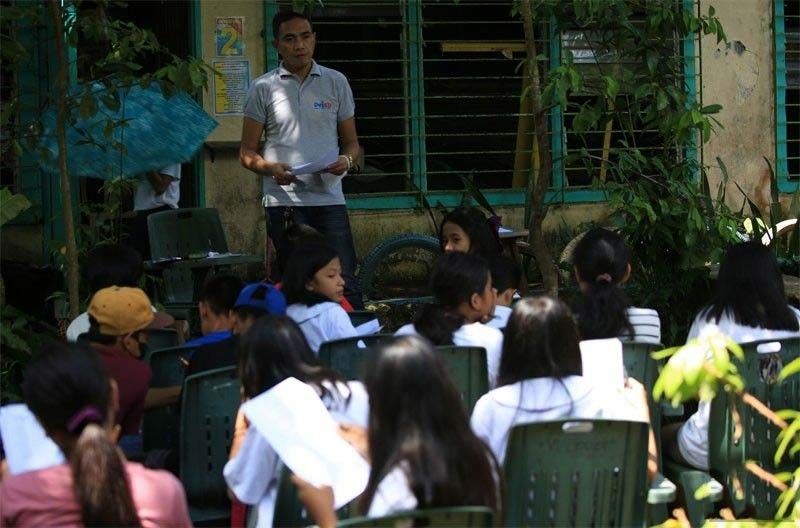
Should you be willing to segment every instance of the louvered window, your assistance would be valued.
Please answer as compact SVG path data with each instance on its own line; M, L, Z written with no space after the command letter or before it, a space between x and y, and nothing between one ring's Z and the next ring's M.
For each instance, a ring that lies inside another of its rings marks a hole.
M774 0L775 18L774 25L775 37L776 115L776 129L777 173L781 190L789 192L796 190L800 179L800 3L795 0Z

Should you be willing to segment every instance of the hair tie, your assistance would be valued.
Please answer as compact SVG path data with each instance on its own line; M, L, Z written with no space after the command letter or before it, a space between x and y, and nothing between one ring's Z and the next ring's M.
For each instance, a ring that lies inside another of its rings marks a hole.
M81 426L88 422L91 423L101 423L104 418L97 407L92 405L86 405L78 411L67 421L66 428L69 433L74 433L81 428Z
M604 273L599 275L595 278L595 282L599 282L597 283L603 282L608 283L612 283L612 279L611 275L607 273Z

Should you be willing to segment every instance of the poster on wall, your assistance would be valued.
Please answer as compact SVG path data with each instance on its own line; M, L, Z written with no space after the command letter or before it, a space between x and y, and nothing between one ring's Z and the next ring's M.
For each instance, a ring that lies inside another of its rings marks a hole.
M220 73L213 75L214 113L219 116L229 116L242 115L250 80L250 60L222 60L212 62L212 67Z
M240 57L244 55L245 45L243 34L244 17L217 17L215 27L215 48L217 57Z

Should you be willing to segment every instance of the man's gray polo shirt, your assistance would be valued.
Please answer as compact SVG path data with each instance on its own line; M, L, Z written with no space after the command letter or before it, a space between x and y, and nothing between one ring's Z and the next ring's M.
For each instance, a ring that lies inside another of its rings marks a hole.
M266 141L262 154L264 159L288 164L292 166L317 160L326 154L331 148L338 147L338 123L354 116L354 102L352 92L345 76L339 72L319 65L313 61L311 70L302 85L297 77L281 66L255 79L249 90L244 110L246 117L265 124ZM319 174L296 175L300 182L281 187L270 177L263 177L264 206L312 206L339 205L345 203L340 181L332 186L326 186Z

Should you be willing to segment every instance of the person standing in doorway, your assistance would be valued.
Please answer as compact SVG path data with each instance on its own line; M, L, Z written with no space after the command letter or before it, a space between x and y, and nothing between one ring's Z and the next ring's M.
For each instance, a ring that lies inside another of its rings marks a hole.
M151 256L148 226L148 218L151 214L178 208L180 196L181 163L176 163L163 168L157 171L151 171L145 174L137 183L134 196L134 209L136 216L132 219L130 231L131 244L141 255L144 260L150 260Z
M357 171L356 162L360 149L356 132L352 91L345 76L340 72L317 64L313 59L316 37L311 21L300 13L283 11L276 14L272 21L273 43L282 60L279 66L254 80L250 88L245 105L240 153L240 161L244 167L263 177L263 204L266 210L268 234L278 252L286 249L281 247L285 225L294 222L310 225L322 233L341 258L347 298L357 309L362 307L361 296L355 280L355 251L340 178L349 172ZM310 174L294 174L290 167L319 160L338 147L338 157L321 172ZM258 148L263 132L267 136L262 149Z

